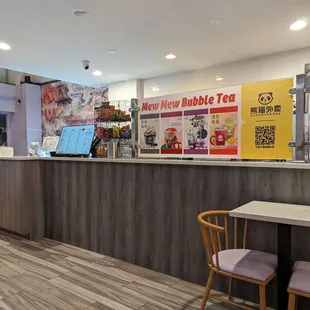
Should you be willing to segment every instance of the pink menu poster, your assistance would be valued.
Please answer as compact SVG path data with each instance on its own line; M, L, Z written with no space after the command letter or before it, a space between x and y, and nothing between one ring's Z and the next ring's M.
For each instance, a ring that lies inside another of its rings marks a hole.
M182 112L180 111L175 112L161 113L161 154L169 154L173 155L182 154L182 145L183 147L182 139L183 135L182 134Z
M234 155L238 155L238 145L239 141L238 128L239 121L238 116L238 106L229 106L231 107L213 108L210 109L210 154L215 155L227 155L231 156Z
M184 154L195 155L207 155L208 153L208 109L201 109L197 110L192 110L184 111Z

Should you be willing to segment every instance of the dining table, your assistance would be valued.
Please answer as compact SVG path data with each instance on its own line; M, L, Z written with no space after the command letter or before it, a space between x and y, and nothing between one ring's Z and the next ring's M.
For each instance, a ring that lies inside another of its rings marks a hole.
M268 222L277 224L277 256L278 260L277 279L277 310L284 310L288 309L288 295L287 290L292 270L291 243L291 226L297 226L310 227L310 206L292 204L258 201L253 201L234 209L230 213L231 217L239 218L257 221Z

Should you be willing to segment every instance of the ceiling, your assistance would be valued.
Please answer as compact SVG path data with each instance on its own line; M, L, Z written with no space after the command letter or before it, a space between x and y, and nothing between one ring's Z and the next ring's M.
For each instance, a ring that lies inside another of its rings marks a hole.
M289 25L297 19L305 16L310 18L310 0L304 0L90 0L0 0L0 40L9 43L13 49L6 52L0 50L0 67L11 69L28 73L87 85L98 86L124 80L138 78L147 78L206 67L288 50L310 46L310 25L303 30L295 32L289 31ZM81 8L88 10L90 15L82 18L73 17L72 10ZM85 59L91 61L91 69L87 71L83 69L81 61ZM103 75L97 78L91 74L94 69L103 70ZM169 53L177 54L176 60L166 60L164 56ZM210 20L223 19L223 23L219 25L211 25ZM112 49L117 51L113 56L107 52Z

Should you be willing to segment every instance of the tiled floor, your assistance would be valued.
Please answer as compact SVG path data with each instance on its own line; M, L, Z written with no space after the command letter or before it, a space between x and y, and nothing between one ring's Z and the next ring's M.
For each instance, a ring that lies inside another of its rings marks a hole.
M97 310L109 310L113 309L122 310L132 309L153 310L200 309L200 303L204 288L181 280L95 253L46 239L42 239L38 242L32 242L0 233L0 309L27 310L48 309L70 310L74 309ZM218 305L210 304L205 308L211 310L230 309L234 308Z

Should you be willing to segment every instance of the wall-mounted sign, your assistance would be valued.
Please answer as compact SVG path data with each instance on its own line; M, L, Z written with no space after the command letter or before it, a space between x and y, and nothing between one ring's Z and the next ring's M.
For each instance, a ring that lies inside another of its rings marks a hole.
M242 119L243 121L241 141L242 145L241 157L251 159L289 159L293 156L288 144L292 139L292 114L293 106L292 97L288 95L288 90L293 87L293 79L285 79L246 85L242 86Z
M264 159L290 159L292 155L287 143L292 140L292 99L287 92L293 85L293 79L286 79L248 85L209 90L145 99L140 103L139 135L141 147L140 152L140 157L186 157Z

